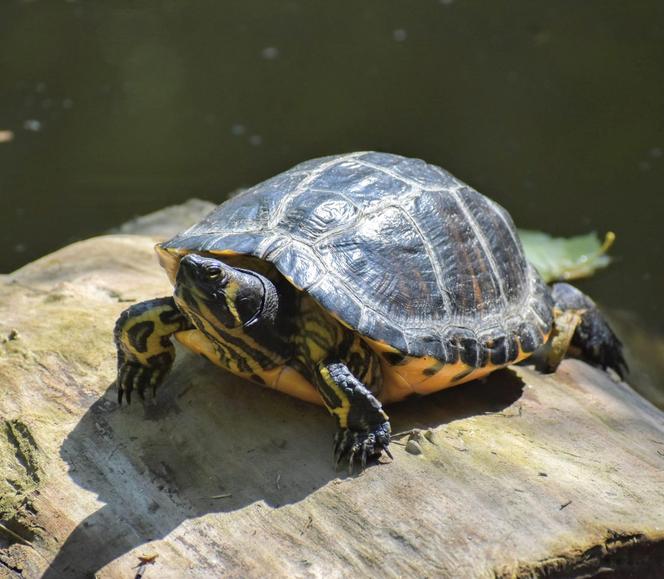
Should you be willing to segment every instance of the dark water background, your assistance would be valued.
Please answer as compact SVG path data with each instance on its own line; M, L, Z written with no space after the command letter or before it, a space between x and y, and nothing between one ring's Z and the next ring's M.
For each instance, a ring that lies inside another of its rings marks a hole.
M193 197L221 201L228 192L257 182L306 158L359 149L375 149L420 157L443 166L509 209L518 225L567 236L589 230L617 232L613 267L581 285L610 311L619 312L643 333L641 350L652 358L648 378L658 382L664 354L663 264L664 172L664 3L659 0L510 1L440 0L271 0L39 1L2 0L0 7L0 130L13 132L0 147L0 272L6 272L72 241L94 235L135 216Z

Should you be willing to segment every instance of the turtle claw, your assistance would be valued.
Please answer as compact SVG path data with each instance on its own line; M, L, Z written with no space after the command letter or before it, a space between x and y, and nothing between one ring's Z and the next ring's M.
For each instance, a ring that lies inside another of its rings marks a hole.
M334 447L335 467L338 467L341 462L347 457L349 474L353 473L355 465L359 460L360 471L364 470L369 459L378 458L384 450L391 459L393 457L388 448L390 437L390 427L388 421L376 427L373 431L366 430L362 431L347 429L340 430L336 433Z
M120 384L119 378L115 381L118 389L118 398L117 400L119 405L122 405L123 396L129 406L131 402L131 389L126 389L121 387Z
M119 366L116 383L118 388L118 403L122 405L123 397L129 405L131 402L131 393L136 390L140 398L144 401L146 389L150 387L154 399L157 387L163 380L169 368L165 368L160 366L146 366L133 362L121 362Z
M351 475L353 474L353 470L354 460L356 454L359 449L354 446L351 450L351 452L348 463L348 474ZM362 458L364 459L364 454L361 454Z
M349 430L339 430L335 436L334 444L334 448L335 468L339 468L338 467L344 455L344 450L347 446L347 441Z

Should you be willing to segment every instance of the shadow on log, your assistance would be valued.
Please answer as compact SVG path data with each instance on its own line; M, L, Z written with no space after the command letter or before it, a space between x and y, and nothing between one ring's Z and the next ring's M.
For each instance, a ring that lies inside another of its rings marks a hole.
M115 401L117 393L113 384L102 399L96 401L65 440L60 453L75 484L96 494L105 506L82 521L64 543L45 577L77 576L82 571L93 574L118 557L146 543L162 539L187 519L195 519L213 513L227 513L259 504L275 509L298 503L333 482L350 481L354 478L332 468L332 424L325 410L243 382L187 352L179 351L179 363L155 401L119 408ZM390 407L396 431L436 428L454 420L505 410L521 397L523 383L512 371L500 371L485 382L468 385ZM391 468L388 460L375 468ZM99 456L108 458L100 465Z

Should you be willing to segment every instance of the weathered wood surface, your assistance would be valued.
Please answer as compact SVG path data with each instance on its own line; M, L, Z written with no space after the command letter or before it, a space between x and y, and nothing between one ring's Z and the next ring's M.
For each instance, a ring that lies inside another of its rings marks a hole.
M113 383L115 368L111 331L117 314L130 302L169 293L168 281L157 265L149 237L114 235L76 243L0 279L0 576L49 577L132 577L141 556L158 555L153 565L144 567L144 577L277 576L342 576L465 577L564 576L603 573L607 576L662 576L664 569L664 415L624 384L578 361L566 361L555 375L543 376L526 366L496 373L486 380L389 407L395 432L420 429L406 451L407 436L395 439L394 458L352 477L332 467L333 423L324 410L235 379L196 356L180 350L176 366L154 404L118 408Z

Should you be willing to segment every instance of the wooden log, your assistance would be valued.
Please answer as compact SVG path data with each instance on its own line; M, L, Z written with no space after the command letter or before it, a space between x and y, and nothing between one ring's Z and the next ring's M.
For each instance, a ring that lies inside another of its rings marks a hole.
M73 244L0 279L0 577L128 577L140 571L144 577L279 576L529 577L542 576L663 576L664 562L664 415L623 383L579 361L565 361L556 374L544 376L527 366L513 367L476 382L388 407L396 437L392 446L394 455L356 477L334 469L332 458L333 423L325 410L236 379L191 353L179 349L176 366L155 401L120 408L116 403L113 325L119 312L134 301L170 294L170 287L155 258L150 237L113 235Z

